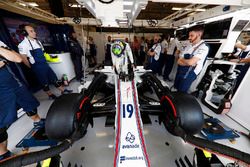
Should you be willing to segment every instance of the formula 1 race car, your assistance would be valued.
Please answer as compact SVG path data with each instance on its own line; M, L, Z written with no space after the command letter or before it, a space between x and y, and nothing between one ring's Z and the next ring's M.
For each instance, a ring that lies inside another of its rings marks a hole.
M143 126L141 116L143 114L159 115L159 123L163 123L167 130L173 135L181 137L185 141L199 148L207 150L216 154L222 154L239 162L250 163L250 155L235 149L194 136L196 134L200 132L204 122L203 113L201 108L196 98L191 95L175 92L171 92L169 88L162 85L161 81L156 78L151 72L139 67L134 70L130 70L128 74L123 73L117 74L110 68L105 68L101 70L96 70L94 78L87 89L82 89L81 93L74 93L61 96L52 103L47 115L45 128L47 136L51 139L60 141L59 145L40 151L19 156L3 162L0 166L11 166L13 167L26 165L51 157L60 153L67 149L76 141L82 138L87 132L88 125L94 126L93 117L109 116L115 116L115 125L114 158L114 167L134 166L141 167L147 167L151 166L147 152L143 131ZM157 96L152 97L152 93Z

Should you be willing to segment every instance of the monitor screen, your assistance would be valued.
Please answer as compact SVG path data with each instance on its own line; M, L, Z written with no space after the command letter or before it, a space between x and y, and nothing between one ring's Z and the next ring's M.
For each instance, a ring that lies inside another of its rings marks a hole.
M210 58L214 58L219 49L221 45L221 43L207 43L209 47L209 52L207 57Z
M232 18L228 18L228 19L221 20L205 24L204 33L203 38L206 39L223 39L227 38L227 37L231 23Z

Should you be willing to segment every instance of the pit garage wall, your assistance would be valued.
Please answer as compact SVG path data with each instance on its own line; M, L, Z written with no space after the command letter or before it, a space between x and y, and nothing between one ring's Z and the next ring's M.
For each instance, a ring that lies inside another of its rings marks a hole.
M137 36L138 39L143 36L143 33L119 33L119 34L115 32L116 33L107 33L93 32L89 32L89 36L93 37L95 43L97 47L97 61L98 63L102 63L104 61L105 57L105 52L104 48L107 41L107 37L111 35L112 39L122 39L124 40L126 38L130 39L129 41L133 42L133 39L134 35ZM86 48L87 31L83 30L84 35L82 36L81 26L77 26L79 27L74 27L75 30L78 35L78 37L77 37L80 43L83 44L84 48ZM155 34L156 33L144 33L145 38L152 39ZM160 33L159 35L161 35ZM83 41L84 39L84 43ZM86 49L85 50L86 52Z
M249 130L250 130L250 70L248 70L239 87L233 98L232 103L232 107L230 111L227 115L229 116L238 122Z

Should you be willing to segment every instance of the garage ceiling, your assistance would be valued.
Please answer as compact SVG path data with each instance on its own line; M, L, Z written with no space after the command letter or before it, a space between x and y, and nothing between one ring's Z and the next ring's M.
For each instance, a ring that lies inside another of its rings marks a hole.
M144 20L149 19L154 19L159 20L164 18L171 14L172 14L177 11L176 10L172 10L173 7L177 8L181 8L185 7L190 4L172 3L167 3L155 2L149 1L147 7L146 5L146 9L141 11L136 19L140 19ZM58 8L55 10L60 10L59 8L60 4L57 3L60 2L63 8L63 12L64 16L62 17L79 17L80 15L80 8L78 7L69 7L72 6L76 6L78 3L74 0L23 0L21 1L26 2L31 4L35 3L39 6L36 6L41 9L56 15L56 13L54 13L53 6L52 4ZM93 18L93 16L84 6L81 10L81 16L85 18ZM204 8L207 9L214 7L216 5L209 5ZM7 0L10 2L15 2L18 0Z
M142 10L137 18L138 19L153 19L160 20L172 14L177 11L175 8L183 8L191 4L172 3L167 3L153 2L149 1L147 6L145 10ZM209 5L204 8L204 9L208 9L216 6L214 5ZM172 10L172 8L174 9L176 10Z
M215 7L219 5L205 5L185 3L180 3L179 4L178 0L146 0L147 5L141 9L136 18L137 22L139 20L168 20L169 18L174 21L176 21L188 16L201 12L203 10L207 10ZM80 17L85 18L90 18L94 19L93 12L91 14L88 10L84 2L91 1L96 2L99 0L77 0L82 1L85 6L80 6L76 0L0 0L0 8L14 12L21 14L24 12L14 9L11 10L11 7L7 7L6 3L12 3L18 6L26 6L21 3L32 5L36 5L36 8L38 8L53 15L54 20L61 20L57 18L65 18L64 21L67 20L66 18ZM124 5L123 8L130 10L129 6ZM134 3L134 0L122 0L125 1L130 1ZM189 0L184 0L181 2L189 2ZM232 1L233 2L240 1L238 0ZM53 21L49 21L47 22L53 23ZM139 1L146 1L144 0L136 0ZM105 1L111 1L109 0L102 0ZM33 16L29 14L31 18ZM37 16L36 19L40 19ZM170 4L166 2L171 2ZM178 3L172 3L174 2L178 2ZM199 0L195 0L198 2ZM115 0L113 1L119 1ZM211 0L214 1L216 0Z

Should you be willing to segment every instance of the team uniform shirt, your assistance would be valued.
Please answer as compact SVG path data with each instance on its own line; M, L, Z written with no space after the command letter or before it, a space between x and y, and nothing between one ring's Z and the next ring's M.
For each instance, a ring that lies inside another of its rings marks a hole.
M128 43L124 42L126 45L126 47L124 51L121 56L117 57L119 56L114 55L112 51L111 52L111 56L113 65L115 66L118 72L118 73L123 72L127 73L128 71L128 67L127 69L129 61L128 62L128 58L133 65L134 61L132 51ZM112 45L113 45L112 43L111 47L112 49Z
M181 48L181 42L176 38L175 40L176 46L179 51L181 51L182 46Z
M202 69L203 65L209 51L209 50L208 46L204 43L202 42L204 42L202 39L201 41L194 45L188 45L185 49L180 56L180 57L184 58L184 55L187 54L193 54L193 58L194 57L200 58L199 59L195 67L194 71L196 75L198 75ZM195 50L196 51L193 50L197 47L199 47ZM193 51L195 52L193 53ZM202 43L204 44L201 44Z
M35 63L35 59L33 57L30 52L30 50L41 48L43 51L44 49L40 41L33 39L32 40L27 38L26 36L23 41L18 45L19 53L23 55L27 55L28 59L29 57L29 61L32 65L33 64ZM29 42L30 40L30 44Z
M176 45L176 40L174 39L172 39L169 44L167 48L167 55L173 55L174 53L174 52Z
M110 53L111 53L111 48L112 42L106 42L105 45L105 51L107 54L108 48Z
M247 56L244 58L250 58L250 45L247 45L246 49L243 51L248 52Z
M184 40L186 41L181 41L177 42L177 48L180 52L180 54L182 54L186 48L187 47L191 45L192 44L188 41L190 40Z
M233 54L236 56L240 56L240 55L242 52L242 50L238 48L237 47L237 51Z
M238 58L242 59L240 58L245 59L250 57L250 45L247 45L245 50L241 50L240 48L237 48L237 51L232 55L238 56ZM247 54L245 57L244 54Z
M167 40L164 39L161 43L161 53L165 53L165 52L167 49L169 45L167 41Z
M105 50L107 50L108 46L109 45L113 44L111 43L113 42L106 42L105 45Z
M153 49L155 53L154 58L157 62L158 61L161 53L162 48L161 50L161 44L159 43L155 44L154 44L151 49Z
M142 43L141 41L140 47L141 45L140 49L143 49L140 51L146 52L147 44L147 43L143 41Z

